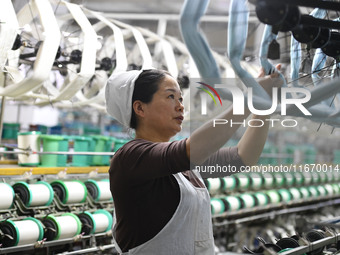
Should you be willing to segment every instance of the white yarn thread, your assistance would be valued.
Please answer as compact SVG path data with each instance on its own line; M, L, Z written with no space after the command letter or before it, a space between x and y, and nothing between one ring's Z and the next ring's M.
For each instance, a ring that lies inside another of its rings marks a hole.
M5 183L0 183L0 209L9 209L11 206L13 202L14 198L14 191L13 189L9 184Z
M33 151L40 151L39 134L32 132L32 134L28 134L22 135L18 134L18 147L26 149L29 148ZM39 164L40 160L39 158L39 154L32 154L28 155L24 154L18 154L18 163L19 165L24 164Z
M60 230L60 235L58 239L62 239L74 237L77 233L78 229L78 224L77 220L73 217L69 215L64 215L62 216L57 216L56 218L58 222L60 227L59 232Z
M100 196L98 200L101 201L103 201L112 199L112 197L110 189L110 183L107 181L97 181L97 184L100 190Z
M77 203L82 202L85 196L86 192L86 187L79 182L75 181L65 181L64 183L68 191L68 198L66 202L67 203Z
M39 206L46 205L50 200L53 195L53 193L51 194L50 190L46 185L42 184L29 184L29 189L31 190L32 198L30 206Z
M40 232L38 224L34 221L32 220L23 220L21 221L16 221L14 222L18 230L19 237L19 241L17 245L21 245L30 244L35 242L39 240Z
M109 220L107 216L107 215L100 213L96 213L91 215L93 216L96 226L95 233L99 233L103 232L108 228L109 224Z

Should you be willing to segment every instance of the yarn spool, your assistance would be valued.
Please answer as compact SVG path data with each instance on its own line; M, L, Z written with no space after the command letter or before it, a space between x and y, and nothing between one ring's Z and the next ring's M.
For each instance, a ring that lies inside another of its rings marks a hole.
M320 185L319 185L317 186L316 187L316 188L319 192L320 197L323 197L328 195L327 190L325 189L326 188Z
M292 196L292 200L295 201L300 200L302 197L302 195L300 191L296 188L290 188L288 189Z
M322 177L324 176L322 176L318 173L317 172L313 172L311 173L312 179L312 183L314 184L318 184L322 182L323 182L324 177L323 179Z
M277 192L279 193L281 197L283 202L287 202L291 201L292 197L291 193L286 189L279 189Z
M0 223L0 229L4 235L1 241L2 247L9 247L13 246L29 244L42 240L44 232L42 224L39 220L29 217L23 220L19 221L6 220Z
M242 206L242 208L253 208L256 204L255 198L251 195L246 193L245 194L241 194L237 196L240 198Z
M293 173L289 172L285 173L284 172L286 182L286 186L290 187L294 186L295 182L295 178Z
M251 180L249 176L249 175L243 173L239 173L234 175L237 181L237 188L240 190L248 190L251 184Z
M294 173L295 178L295 182L296 186L299 186L304 184L304 177L302 173L301 172L298 172Z
M253 194L253 195L257 201L257 205L260 206L264 206L268 204L269 203L269 199L268 195L267 195L263 192L257 192Z
M50 183L55 193L64 204L75 203L82 203L86 200L87 194L87 189L83 182L77 181L79 180L69 181L63 181L57 180Z
M104 180L98 181L93 180L89 180L84 183L86 187L88 192L95 201L103 201L112 200L112 197L110 189L110 184L108 179Z
M26 149L29 148L33 151L40 151L40 142L39 137L41 134L41 132L32 131L34 132L22 132L18 133L18 148L22 148ZM24 154L18 154L18 164L21 166L35 166L39 165L40 161L39 154L32 154L28 155Z
M208 178L205 183L210 193L216 193L220 190L222 186L222 182L220 178Z
M233 176L229 176L225 177L221 179L223 183L222 187L223 191L228 191L226 192L234 190L236 188L237 184L236 178Z
M282 200L282 198L279 192L275 190L270 190L266 192L266 193L270 199L270 203L273 204L277 204L281 202Z
M275 186L278 187L283 187L285 184L286 183L284 174L280 173L273 173L273 174L275 181Z
M324 184L323 186L326 190L328 195L334 195L337 193L335 193L333 188L331 184Z
M252 172L254 173L250 173L251 183L251 188L254 190L260 190L262 188L264 181L262 175L260 173Z
M269 189L267 188L272 188L274 187L275 181L274 176L270 173L264 173L263 175L264 181L264 185L263 183L264 188Z
M339 194L340 193L340 189L339 185L335 184L331 184L334 191L334 194Z
M239 210L242 206L242 204L239 198L235 196L226 196L221 198L225 205L225 211L235 211Z
M57 216L49 215L41 221L45 226L46 229L44 237L47 241L54 240L58 240L67 238L71 238L81 233L81 222L77 216L75 214L71 213L65 213L60 216Z
M222 200L217 198L212 198L210 201L211 207L211 211L212 215L217 215L223 213L225 210L225 206Z
M39 181L34 184L29 184L25 182L21 181L16 183L13 186L14 191L18 194L21 199L26 206L47 206L51 204L53 200L54 195L53 190L50 184L46 182L42 181Z
M112 228L113 220L112 214L107 211L103 209L102 209L95 211L92 215L95 222L95 233L100 233L109 231Z
M308 187L307 187L311 195L311 197L315 197L314 198L319 196L319 192L315 186L310 186Z
M0 210L8 209L12 207L14 199L15 194L13 188L9 184L5 183L0 183Z
M87 211L86 211L82 213L77 215L79 219L81 222L82 227L81 229L81 233L84 233L84 235L94 234L96 228L95 221L91 213Z
M311 196L309 189L305 187L300 187L299 190L302 195L302 198L305 199L310 198Z

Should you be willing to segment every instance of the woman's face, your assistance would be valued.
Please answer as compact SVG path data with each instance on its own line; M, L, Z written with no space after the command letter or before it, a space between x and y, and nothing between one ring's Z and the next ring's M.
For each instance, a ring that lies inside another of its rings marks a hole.
M169 139L177 133L181 131L183 119L184 110L182 94L179 86L177 82L172 76L166 75L165 77L159 85L158 91L154 94L151 102L145 105L145 114L144 123L149 130L149 131L154 132L159 136L166 137Z

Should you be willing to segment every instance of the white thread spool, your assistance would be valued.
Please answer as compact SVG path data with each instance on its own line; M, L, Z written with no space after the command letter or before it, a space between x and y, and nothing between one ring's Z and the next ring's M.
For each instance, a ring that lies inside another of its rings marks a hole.
M302 193L302 198L309 198L310 196L310 194L309 189L308 189L305 187L301 187L299 188L301 195Z
M84 183L86 187L88 192L95 201L103 201L112 200L112 197L110 189L110 184L108 179L103 180L99 181L93 180L89 180Z
M272 204L276 204L280 203L281 199L280 194L275 190L270 190L265 193L269 196L271 203Z
M41 132L31 131L33 132L22 132L18 133L18 148L26 149L30 149L33 151L39 152L40 150L40 144L39 137L41 134ZM18 154L18 164L22 166L34 166L39 165L40 161L39 156L39 154L32 154L28 155L24 154Z
M320 174L316 172L313 172L311 173L312 177L313 184L318 184L322 182L322 179Z
M294 177L293 173L289 172L285 173L284 173L286 180L286 184L288 187L292 187L293 186L295 181L295 177Z
M240 199L234 196L227 196L222 198L226 203L228 205L226 209L226 210L231 211L236 211L240 209L241 207L241 203Z
M20 181L20 182L15 183L13 186L14 191L19 194L19 196L22 200L26 206L46 206L51 204L54 196L53 190L50 184L46 182L42 181L39 181L34 184L28 184L25 182Z
M294 201L298 200L302 198L302 194L300 192L297 188L289 188L289 190L292 195L292 200L294 200Z
M334 183L335 184L331 184L333 188L334 192L334 194L339 194L340 193L340 189L338 185Z
M274 178L272 174L267 172L263 174L264 182L264 187L267 188L272 188L274 185Z
M304 177L302 173L300 172L295 172L294 174L295 178L295 182L296 186L303 185L304 183Z
M208 178L207 180L208 186L207 184L208 188L208 189L210 193L217 193L221 188L222 182L221 184L221 179L217 178Z
M311 195L311 197L313 197L314 198L319 196L319 193L315 186L308 186L307 188L309 191Z
M255 198L251 195L246 193L244 194L240 194L239 197L243 202L244 208L253 208L255 205Z
M267 205L269 201L268 202L268 197L265 193L261 192L257 192L253 194L257 199L258 203L259 206L263 206Z
M275 185L277 188L280 187L284 186L285 182L285 177L282 173L276 172L274 173L273 174L273 175L275 179Z
M113 220L112 214L105 210L101 209L102 210L98 210L93 213L92 216L94 218L95 224L95 233L107 232L108 231L112 228Z
M234 176L237 178L238 182L238 189L243 190L248 190L248 189L250 185L250 178L247 174L241 173L239 173Z
M289 202L292 198L292 196L290 192L286 189L281 189L277 191L279 192L278 193L281 195L283 203L284 202Z
M326 190L328 195L332 195L336 194L334 191L334 190L331 184L325 184L323 185Z
M43 221L43 223L47 229L46 233L45 231L45 236L48 241L53 240L58 240L62 239L71 238L81 233L81 223L79 219L75 214L71 213L65 213L60 216L58 216L48 215Z
M1 222L0 227L1 231L6 235L2 242L3 247L7 247L21 245L30 244L42 240L44 232L43 227L40 221L32 217L28 217L23 220L19 221L14 221L8 220Z
M252 182L252 186L251 184L252 189L257 190L261 189L263 184L263 179L261 174L260 173L252 172L254 173L250 173L250 175Z
M11 208L13 203L15 194L13 189L9 184L5 183L0 183L0 210L7 209Z
M323 183L332 182L332 180L331 176L328 175L328 172L323 172L323 171L319 173L320 178L320 182Z
M217 215L223 213L225 210L225 206L222 200L217 198L212 198L210 201L212 212L213 215Z
M236 187L236 178L233 176L228 176L223 178L222 177L223 184L224 182L223 190L226 191L230 191L235 189Z
M61 202L65 204L74 203L82 203L86 200L87 194L87 189L85 185L81 182L77 180L71 181L63 181L57 180L50 183L56 195L60 198Z
M321 198L322 197L327 195L327 190L325 189L326 188L320 185L319 185L317 186L316 187L319 192Z

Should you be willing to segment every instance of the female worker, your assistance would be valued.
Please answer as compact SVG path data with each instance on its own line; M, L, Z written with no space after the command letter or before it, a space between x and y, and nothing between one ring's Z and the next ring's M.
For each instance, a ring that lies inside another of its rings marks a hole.
M211 221L209 194L198 172L190 170L190 163L197 164L208 164L216 161L238 166L255 164L261 153L268 133L268 123L261 128L249 126L236 147L220 149L230 138L237 129L235 125L227 129L222 125L213 128L210 122L197 129L189 138L169 143L170 138L180 132L183 119L184 110L181 91L177 81L167 72L154 69L147 70L122 72L111 76L106 87L106 105L108 113L127 127L135 129L136 137L117 151L112 159L109 172L110 176L110 187L114 202L115 213L114 239L118 252L126 254L151 255L214 254L214 244ZM233 116L231 108L217 117L223 119L231 119L235 122L242 122L247 116ZM271 90L273 83L265 79L262 85L265 89ZM252 116L257 119L265 119L269 116Z

